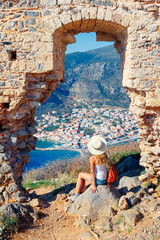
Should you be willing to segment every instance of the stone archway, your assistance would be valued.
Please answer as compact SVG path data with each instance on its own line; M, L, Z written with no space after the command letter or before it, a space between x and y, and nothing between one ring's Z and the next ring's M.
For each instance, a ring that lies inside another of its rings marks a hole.
M55 31L54 36L53 44L54 48L53 59L54 69L59 80L63 82L65 81L65 52L67 44L71 44L76 42L74 35L85 32L96 32L96 37L97 41L110 41L115 42L115 45L114 45L117 49L118 53L121 55L121 59L124 59L125 48L127 40L127 31L125 27L119 24L108 21L90 19L90 20L86 19L85 20L81 20L69 23L70 24L65 25L65 30L63 26L59 28ZM121 67L122 69L123 62L122 60L121 63Z
M121 68L123 72L123 79L122 84L127 90L131 98L131 110L136 116L140 134L140 146L142 154L141 163L151 175L160 176L160 100L159 96L160 90L160 82L159 78L160 70L159 44L160 40L159 33L159 3L155 1L151 3L147 1L127 1L123 0L111 1L92 1L82 2L78 0L55 1L47 0L38 1L34 0L26 1L19 0L12 2L8 1L0 4L0 26L1 30L0 37L0 75L1 79L0 86L0 99L1 107L0 130L0 205L10 202L21 202L25 201L26 193L21 184L22 180L23 167L29 160L29 153L31 149L35 148L36 140L33 136L35 132L34 124L35 124L34 118L36 107L41 103L45 101L64 79L64 62L66 45L75 41L73 35L83 32L91 32L93 31L97 33L97 40L116 41L115 46L120 54L121 58Z

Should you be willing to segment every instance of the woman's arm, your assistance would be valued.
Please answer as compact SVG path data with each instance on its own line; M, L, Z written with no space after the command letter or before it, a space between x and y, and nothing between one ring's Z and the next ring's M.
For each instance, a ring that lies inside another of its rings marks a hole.
M96 186L95 173L95 163L92 156L91 158L90 156L90 166L91 172L92 184L91 189L92 193L95 193L97 190Z

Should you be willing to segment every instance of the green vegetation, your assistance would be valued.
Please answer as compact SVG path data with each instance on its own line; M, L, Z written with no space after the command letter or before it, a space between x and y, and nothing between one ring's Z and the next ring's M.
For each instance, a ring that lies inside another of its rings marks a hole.
M90 229L93 230L95 229L95 226L90 226Z
M119 152L111 155L110 158L111 162L114 164L118 162L119 162L120 158L122 160L127 157L131 155L133 155L135 158L138 154L139 156L140 151L138 150L136 151L123 152Z
M89 134L91 137L95 131L95 129L93 128L80 128L79 132L80 131L84 131L84 134L85 136Z
M130 235L132 231L132 228L130 228L127 230Z
M99 125L103 122L95 122L97 123L93 123L96 125Z
M67 118L63 120L63 123L70 123L71 121L71 119L69 118Z
M112 125L116 127L117 125L117 123L116 122L112 122Z
M56 184L53 182L49 180L40 180L35 182L29 181L23 184L25 185L22 185L26 188L33 188L34 189L47 186L51 186L52 185L56 187Z
M72 183L76 181L76 178L71 175L72 174L68 174L66 173L62 174L54 179L50 179L48 176L48 179L40 180L37 181L33 180L35 178L30 175L32 175L32 171L28 172L30 173L27 173L28 176L26 180L23 184L23 187L26 188L30 188L35 189L43 187L52 186L56 189L57 188L59 188L63 186L64 185Z
M44 129L44 130L49 131L54 131L59 128L59 125L51 125L45 128Z
M155 234L154 239L160 239L160 235L156 235Z
M76 158L71 161L63 161L59 160L55 162L51 162L49 163L44 167L32 170L28 172L24 175L24 179L23 186L26 188L38 188L42 186L53 186L53 189L61 187L67 184L74 183L76 182L78 174L82 171L85 172L90 172L90 165L88 156L84 157ZM113 163L122 162L120 161L124 160L127 156L132 155L136 158L140 157L139 156L139 150L138 143L133 141L127 144L118 145L116 146L112 146L107 148L107 154Z
M5 215L2 213L1 212L0 219L0 240L6 239L10 239L8 237L10 236L7 236L15 233L18 231L18 218L13 218L7 215Z
M124 217L122 214L120 215L118 215L117 220L115 223L115 225L118 225L123 221Z

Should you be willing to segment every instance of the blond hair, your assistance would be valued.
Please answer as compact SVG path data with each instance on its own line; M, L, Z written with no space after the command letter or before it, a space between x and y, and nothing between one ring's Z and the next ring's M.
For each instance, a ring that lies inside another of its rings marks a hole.
M97 160L100 165L105 165L108 159L108 157L106 153L104 152L103 154L99 155L93 155L95 156Z

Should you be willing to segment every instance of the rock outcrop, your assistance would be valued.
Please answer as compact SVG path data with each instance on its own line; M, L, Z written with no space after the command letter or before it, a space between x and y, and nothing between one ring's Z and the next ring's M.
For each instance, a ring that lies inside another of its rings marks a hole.
M74 203L70 202L65 207L68 213L77 215L81 218L88 222L93 222L98 220L102 217L110 217L113 213L113 212L115 208L116 210L119 199L121 196L117 189L113 187L109 188L109 187L105 185L106 186L98 186L97 189L98 191L94 194L91 193L90 188L89 188L74 201Z
M32 136L35 132L34 126L35 124L34 117L37 106L45 101L50 95L65 79L65 52L67 44L71 44L75 42L75 34L86 32L97 32L97 41L115 41L114 45L120 55L121 62L120 66L123 74L122 86L126 88L131 100L130 110L136 115L139 132L141 155L140 164L144 166L149 175L158 177L160 173L160 84L159 76L160 70L159 42L160 44L159 32L160 6L159 1L127 1L123 0L97 1L93 0L89 1L69 0L64 1L58 0L26 0L4 1L0 0L0 111L0 189L0 205L13 201L21 202L25 201L26 193L22 186L22 179L23 167L29 160L29 152L36 147L36 139Z

